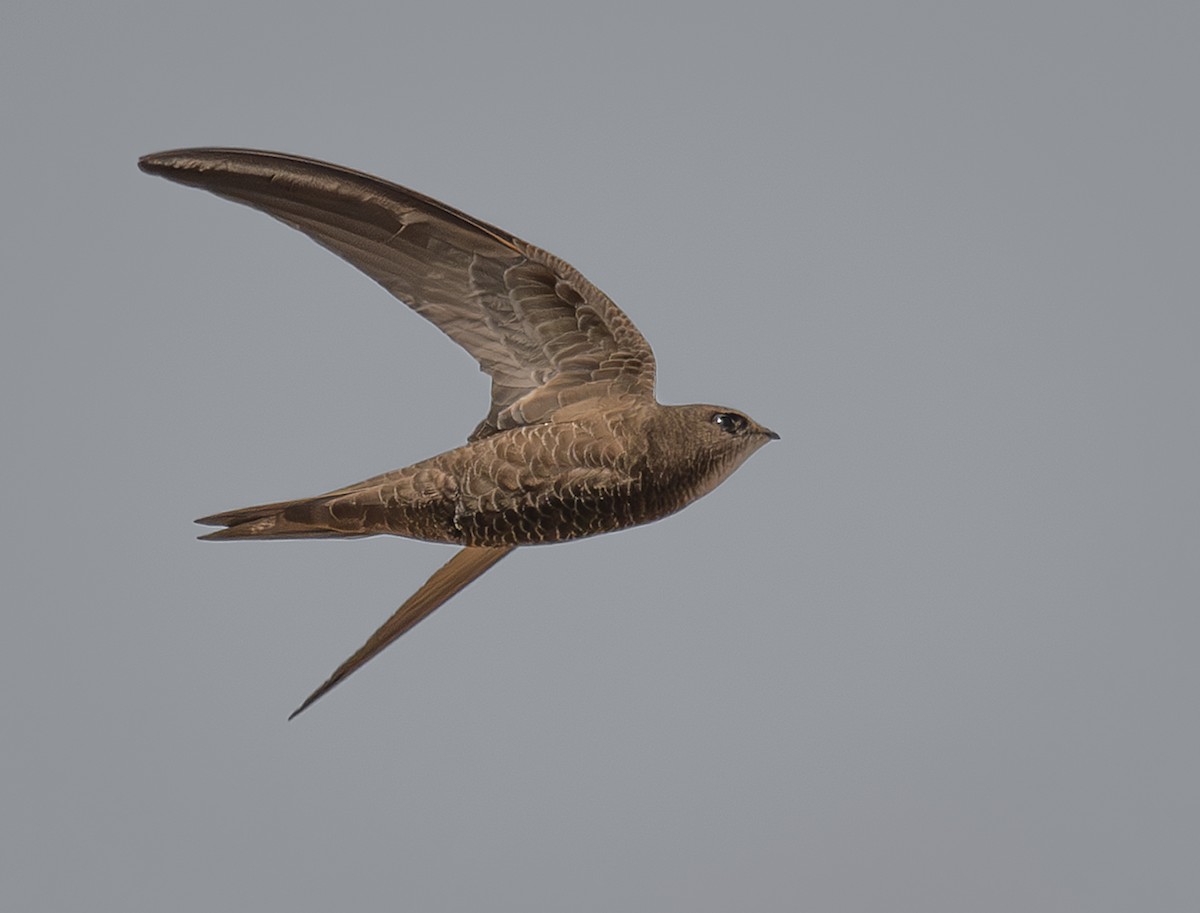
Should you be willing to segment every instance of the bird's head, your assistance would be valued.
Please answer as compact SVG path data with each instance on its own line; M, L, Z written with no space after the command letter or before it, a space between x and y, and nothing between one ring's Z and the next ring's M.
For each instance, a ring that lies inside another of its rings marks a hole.
M690 461L704 467L706 481L701 487L707 492L726 478L753 453L769 441L779 439L779 435L739 411L725 407L706 404L694 404L682 406L667 407L672 414L673 424L685 451L689 453Z

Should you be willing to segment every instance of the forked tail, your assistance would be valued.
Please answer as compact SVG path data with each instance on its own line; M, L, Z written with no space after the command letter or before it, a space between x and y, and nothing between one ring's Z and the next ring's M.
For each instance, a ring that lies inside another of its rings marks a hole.
M360 528L338 528L331 523L332 518L328 509L323 509L327 503L327 498L310 498L248 507L215 514L195 520L197 524L226 527L199 537L204 540L325 538L371 535L373 531Z

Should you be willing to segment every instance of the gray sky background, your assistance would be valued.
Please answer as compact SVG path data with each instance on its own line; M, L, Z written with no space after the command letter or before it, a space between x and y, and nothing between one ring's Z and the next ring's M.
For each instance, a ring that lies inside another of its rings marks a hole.
M1199 905L1200 488L1198 8L1192 3L650 4L231 4L209 5L8 3L0 17L3 478L3 631L0 637L0 906L6 910L837 911L1186 910ZM259 214L137 172L138 154L201 143L277 149L334 161L404 183L513 231L571 261L629 312L657 350L663 402L712 401L742 408L783 436L685 514L624 534L517 553L296 721L285 716L450 554L442 547L405 541L198 544L192 518L224 508L315 493L457 446L486 410L487 382L464 353L334 256Z

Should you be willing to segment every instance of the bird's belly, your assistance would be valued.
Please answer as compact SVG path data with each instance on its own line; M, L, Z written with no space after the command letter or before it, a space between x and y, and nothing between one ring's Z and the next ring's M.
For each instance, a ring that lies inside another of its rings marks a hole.
M455 524L465 545L493 547L561 542L613 531L653 521L676 511L688 503L686 488L675 485L654 484L654 480L643 479L597 490L563 493L552 492L528 499L523 503L498 509L482 509L458 516Z

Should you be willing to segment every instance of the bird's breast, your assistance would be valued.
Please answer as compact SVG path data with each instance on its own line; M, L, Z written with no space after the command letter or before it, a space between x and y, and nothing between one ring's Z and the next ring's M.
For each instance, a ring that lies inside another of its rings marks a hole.
M706 485L707 467L690 465L674 466L656 462L643 455L639 459L572 467L529 483L504 488L498 485L472 509L461 511L454 521L464 544L492 547L560 542L610 532L654 521L685 507L712 486Z

